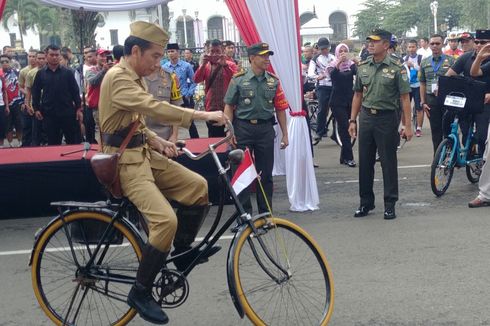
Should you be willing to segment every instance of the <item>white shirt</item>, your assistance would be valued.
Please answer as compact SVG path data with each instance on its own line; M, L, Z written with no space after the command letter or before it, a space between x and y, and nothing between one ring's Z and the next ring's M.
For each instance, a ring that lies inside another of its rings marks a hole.
M423 48L419 48L417 51L417 55L422 55L422 59L424 59L432 55L432 52L430 48L425 49Z
M308 70L308 77L315 79L320 76L325 76L324 79L318 81L318 86L332 86L332 83L330 75L327 69L329 65L336 57L329 53L327 56L321 54L317 57L314 57L310 62Z
M413 69L418 72L420 70L420 66L418 62L418 58L419 54L418 54L413 58L409 56L411 55L407 55L405 58L405 62L410 62L414 65L410 68L405 64L405 66L408 70L408 75L410 78L410 70ZM421 87L420 86L420 82L417 81L417 83L412 83L409 85L413 88Z

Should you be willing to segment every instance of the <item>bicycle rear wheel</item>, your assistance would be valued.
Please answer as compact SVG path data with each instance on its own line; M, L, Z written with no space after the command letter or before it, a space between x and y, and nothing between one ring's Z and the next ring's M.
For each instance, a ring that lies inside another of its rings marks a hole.
M318 104L318 102L316 101L310 101L307 105L309 115L310 123L310 130L314 132L316 132L317 128Z
M468 156L468 159L473 161L471 162L467 162L466 165L466 175L468 180L472 183L478 183L480 178L481 172L481 170L483 166L483 161L481 157L479 157L476 144L472 144L470 152Z
M333 311L334 293L332 275L325 256L310 235L298 226L286 220L278 218L256 220L255 224L258 236L252 233L252 229L248 227L236 240L235 248L232 259L234 268L233 281L238 294L238 298L245 313L254 325L327 325ZM285 273L272 263L259 243L259 238L263 241L271 256L287 273Z
M335 118L333 125L334 123L334 127L333 127L335 134L334 138L335 137L334 141L341 147L343 146L342 140L339 133L338 123L336 119ZM356 141L356 138L351 138L350 140L351 142L351 144L353 147Z
M436 151L431 167L431 188L434 194L438 197L443 195L447 190L451 182L454 170L454 161L456 157L454 152L455 150L454 142L452 138L446 138L441 142Z
M141 255L141 248L139 242L131 230L118 221L114 222L113 234L102 246L92 266L86 267L87 263L93 254L97 243L104 230L109 226L112 218L108 215L92 211L78 211L64 215L65 224L60 218L50 225L46 231L42 233L34 249L31 270L34 293L42 309L53 322L58 325L126 325L135 315L136 311L127 305L126 299L135 277ZM75 257L78 262L80 267L75 263Z

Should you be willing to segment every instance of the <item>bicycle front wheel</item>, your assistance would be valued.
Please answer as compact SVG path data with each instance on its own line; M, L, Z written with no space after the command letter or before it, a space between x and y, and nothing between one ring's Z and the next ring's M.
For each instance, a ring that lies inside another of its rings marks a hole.
M128 306L126 302L127 296L134 281L142 253L140 244L133 232L120 222L116 221L111 229L111 236L104 241L92 265L87 266L88 262L94 254L94 250L103 233L111 223L111 216L93 211L78 211L64 215L64 224L61 218L50 225L46 231L41 234L33 252L31 272L32 272L32 283L35 295L42 309L56 325L125 325L135 316L136 311Z
M265 219L255 221L255 226L258 231L255 235L249 226L237 239L232 259L234 268L233 279L240 303L246 315L254 325L327 325L333 311L334 293L332 275L325 256L320 248L308 233L295 224L280 218ZM269 258L265 253L264 248L269 252ZM259 240L263 241L264 247L260 245Z
M335 138L334 141L341 147L343 146L342 139L340 136L338 124L337 120L335 118L334 123ZM351 146L355 146L354 145L356 141L356 138L350 138Z
M456 158L454 151L455 151L455 146L454 142L452 138L446 138L441 142L436 151L431 167L431 187L434 194L438 197L443 195L447 190L451 182L454 170L454 162L453 162Z

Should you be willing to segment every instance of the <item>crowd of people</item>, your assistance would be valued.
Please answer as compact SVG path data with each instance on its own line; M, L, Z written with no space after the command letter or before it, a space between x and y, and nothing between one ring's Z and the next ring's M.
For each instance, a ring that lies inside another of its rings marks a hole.
M357 118L359 114L365 128L360 128L359 146L361 207L355 216L363 216L375 207L372 191L372 165L375 159L381 161L385 186L385 216L394 216L394 203L398 195L397 185L390 184L396 177L396 168L391 167L396 160L396 148L400 146L400 137L410 138L411 121L414 121L415 137L421 137L424 115L429 119L434 154L443 139L449 134L451 124L456 114L445 107L438 99L438 81L441 76L461 76L485 82L487 86L482 113L468 114L462 111L458 115L464 140L470 126L474 125L475 131L476 154L488 160L487 144L490 119L490 77L481 70L477 73L470 70L477 63L488 68L488 57L482 50L490 40L490 30L477 30L476 34L465 32L460 34L452 33L445 37L436 33L429 38L411 39L400 42L391 33L381 30L369 37L358 56L352 53L345 41L332 48L328 39L320 38L316 44L304 44L302 56L304 98L316 97L319 108L316 131L312 143L317 144L327 133L326 118L330 109L337 122L342 146L339 163L352 167L356 166L352 153L351 136L357 136L357 129L351 129L358 123ZM490 206L488 171L490 169L487 164L483 169L479 189L484 189L477 198L469 203L470 207ZM397 89L392 95L389 91L392 81L398 79ZM394 113L394 122L382 121L382 116ZM375 130L382 126L390 126L390 130ZM372 128L372 134L360 132ZM354 105L359 106L357 111L352 109ZM386 46L386 58L382 46ZM372 142L365 142L371 137Z

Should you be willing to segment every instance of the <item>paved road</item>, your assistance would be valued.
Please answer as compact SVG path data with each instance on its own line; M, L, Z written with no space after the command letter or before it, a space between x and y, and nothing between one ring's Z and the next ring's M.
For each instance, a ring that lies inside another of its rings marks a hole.
M284 177L276 177L274 206L278 215L285 216L307 229L325 250L333 272L335 287L335 307L331 325L463 325L490 325L490 208L468 209L466 203L476 195L477 187L466 180L464 170L456 171L453 182L446 195L437 199L430 191L428 166L431 155L430 137L427 133L407 144L399 154L400 201L397 209L398 219L386 222L382 217L382 181L375 182L378 208L366 218L356 219L351 216L358 204L358 171L338 164L339 148L328 139L316 146L316 160L320 165L316 172L321 201L319 211L304 213L289 213ZM0 326L13 325L50 325L38 307L31 288L30 271L27 265L28 253L14 251L30 249L35 230L47 222L48 218L0 220ZM227 290L225 268L226 250L221 251L208 263L197 268L190 278L191 293L189 299L182 307L168 311L172 325L248 325L247 320L240 320L234 310ZM146 325L141 319L136 318L131 325ZM224 239L221 244L225 247L230 243ZM209 221L202 229L209 228Z

